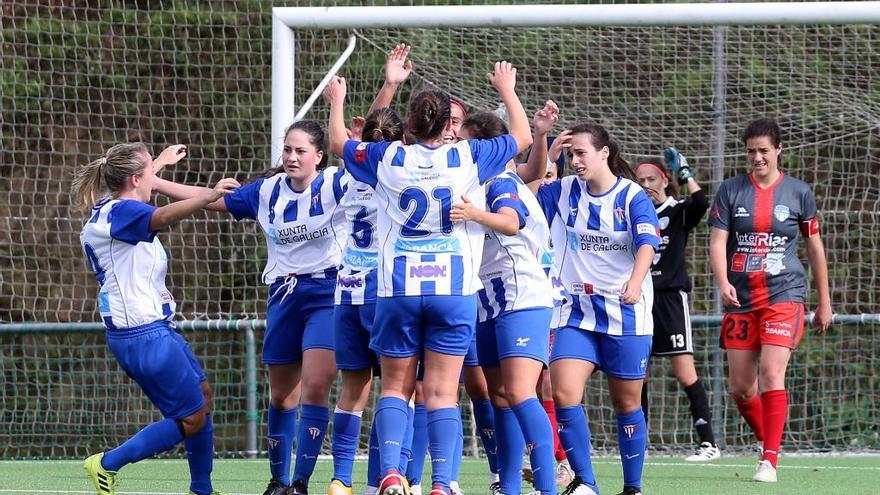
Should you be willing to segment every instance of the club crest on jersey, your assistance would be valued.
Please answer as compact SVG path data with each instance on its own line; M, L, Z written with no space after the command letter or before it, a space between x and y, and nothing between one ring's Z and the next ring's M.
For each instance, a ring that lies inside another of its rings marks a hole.
M790 216L790 210L788 206L784 205L776 205L774 208L774 215L777 220L781 222L787 220Z
M362 162L360 163L366 162L366 158L367 158L366 154L367 142L362 142L357 145L355 152L355 158L354 158L356 162Z
M669 225L670 220L669 217L662 217L658 219L659 221L659 225L661 229L666 229Z
M624 224L626 221L626 217L624 208L620 207L618 207L614 209L614 213L616 221L619 224Z

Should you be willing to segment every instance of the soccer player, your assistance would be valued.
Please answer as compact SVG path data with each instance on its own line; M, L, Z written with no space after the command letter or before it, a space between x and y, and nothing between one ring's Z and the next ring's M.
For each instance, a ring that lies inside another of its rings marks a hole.
M350 178L347 189L339 205L344 209L350 234L347 238L336 288L334 318L336 364L342 375L342 387L333 417L333 429L332 448L334 473L327 495L351 495L353 463L358 443L362 414L369 398L374 368L379 363L376 354L369 346L375 312L377 273L379 250L375 233L377 212L374 188ZM396 112L388 108L381 108L370 113L365 120L361 136L364 142L394 141L403 140L403 122ZM370 477L367 485L374 485L378 481Z
M329 389L337 374L334 350L333 310L338 267L341 261L341 249L346 237L344 211L337 207L345 191L347 177L335 167L320 168L326 164L325 135L320 125L312 121L298 121L286 129L280 166L272 170L268 175L245 185L207 208L231 213L236 220L251 219L258 222L266 238L268 259L262 275L263 282L269 286L266 330L263 341L262 361L268 366L270 401L268 413L268 447L271 478L263 495L299 495L307 493L309 479L314 469L329 419ZM202 189L159 180L158 191L176 199L188 198ZM292 483L290 475L291 450L296 433L296 460ZM299 427L296 414L301 403Z
M655 206L661 230L659 251L655 254L651 273L654 287L653 317L654 321L652 356L669 356L676 377L688 396L692 417L700 442L693 454L684 459L689 462L706 462L720 458L720 451L715 442L711 422L711 412L705 390L694 367L692 334L689 315L688 294L691 288L691 282L685 267L685 249L690 232L697 226L709 207L708 199L694 178L686 158L674 148L668 148L664 153L666 164L658 158L645 159L635 168L639 181ZM642 389L642 408L648 418L648 382ZM678 200L678 186L686 186L691 196ZM666 165L676 177L674 182L667 174Z
M201 366L187 343L174 329L175 301L166 287L167 255L158 236L159 232L228 194L239 185L234 179L221 179L213 189L204 188L190 199L157 208L149 204L155 187L156 173L164 166L176 163L185 156L186 148L181 145L168 147L154 161L143 142L114 145L100 158L77 170L71 194L82 209L91 211L91 217L81 230L80 239L84 252L100 286L97 300L99 312L106 328L108 345L122 368L142 389L165 418L146 427L114 449L87 457L84 466L99 495L114 495L118 471L125 466L170 449L183 441L186 448L191 478L190 494L201 495L215 494L211 481L213 454L213 426L211 415L212 392ZM105 184L110 195L98 199Z
M556 487L553 470L553 434L549 420L537 398L536 387L542 370L547 364L550 322L553 304L550 281L539 263L549 250L549 227L533 194L515 172L515 164L511 161L504 172L486 183L486 210L478 208L465 197L463 203L454 206L451 216L453 222L473 221L488 228L479 275L485 287L478 292L480 302L477 327L478 358L489 384L494 410L500 483L489 488L493 493L520 494L522 478L520 474L522 453L527 443L536 475L535 486L540 494L556 494ZM494 114L483 112L468 117L462 125L460 135L464 139L489 139L508 133L505 124ZM535 132L543 134L557 121L558 110L552 101L535 115Z
M721 346L726 350L732 394L741 414L764 447L753 481L777 482L777 458L787 417L788 402L784 378L790 356L803 336L806 293L806 275L797 253L800 236L805 239L806 252L814 278L819 301L812 324L823 334L831 323L832 315L825 253L819 232L819 223L814 196L807 184L784 173L779 167L778 160L783 148L780 128L773 119L757 119L747 126L742 137L751 169L748 173L725 180L718 189L710 213L710 262L725 310L721 331Z
M647 430L640 402L641 389L651 348L653 289L648 272L659 244L657 216L648 196L635 181L636 177L620 155L618 146L600 125L582 124L571 128L570 155L575 174L539 188L538 198L550 224L561 278L570 298L562 308L562 325L556 330L550 364L560 437L576 476L563 493L575 495L595 495L598 489L591 463L589 444L589 428L582 403L585 384L595 369L602 369L608 377L609 389L618 424L618 436L624 477L624 495L640 494ZM537 180L545 172L546 140L537 139L524 174L531 180Z
M511 134L488 141L466 141L444 145L443 132L450 122L450 101L444 93L430 90L418 93L411 102L407 129L417 140L416 144L347 142L343 115L345 80L336 76L329 84L331 150L344 158L347 170L358 180L374 186L379 201L377 231L384 248L379 264L378 298L371 347L382 355L382 391L375 416L380 444L383 479L378 490L381 495L400 495L406 492L405 481L397 469L407 416L408 400L412 396L419 353L424 352L425 373L424 388L432 463L432 495L450 494L451 462L460 416L456 407L458 381L464 356L472 340L477 309L475 294L479 286L478 273L484 230L452 223L449 217L454 201L463 196L484 200L480 183L502 172L506 163L531 143L528 120L515 92L516 72L509 63L499 62L489 77L511 113Z

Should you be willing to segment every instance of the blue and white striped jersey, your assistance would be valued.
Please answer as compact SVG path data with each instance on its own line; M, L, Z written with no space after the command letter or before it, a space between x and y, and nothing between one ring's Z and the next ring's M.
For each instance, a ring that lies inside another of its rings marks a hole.
M513 208L519 216L520 230L517 234L510 236L487 229L479 275L484 287L479 292L478 321L483 322L497 317L501 312L531 308L553 306L550 281L540 263L549 254L549 228L536 198L515 172L508 170L489 181L485 186L487 210L496 214L501 207Z
M635 305L621 304L621 289L631 275L637 250L643 245L651 245L656 252L659 244L659 225L653 204L639 185L621 177L608 192L600 195L591 195L587 183L574 176L568 176L540 188L538 198L549 222L559 227L553 229L557 263L563 284L571 299L562 309L563 324L613 335L649 335L653 333L651 310L653 299L653 288L650 276L646 276L642 285L642 300Z
M257 220L263 230L268 249L268 259L262 275L263 282L269 286L279 277L285 277L292 274L315 275L336 271L340 264L346 229L344 211L337 207L345 192L347 175L335 167L329 167L319 173L307 190L301 191L293 189L286 173L280 173L268 178L261 178L240 188L225 197L225 204L229 212L238 220L247 218Z
M374 188L366 184L350 178L347 190L340 203L345 212L348 234L342 257L342 268L338 274L335 300L335 304L360 305L377 301L378 245L376 234L377 208Z
M346 168L355 179L370 185L376 190L378 212L376 229L380 252L378 297L429 295L472 295L481 287L478 275L485 232L482 226L468 222L453 224L450 219L451 206L464 195L478 205L486 199L481 183L503 171L505 165L517 152L516 142L510 135L489 140L464 141L432 148L421 144L405 145L400 142L363 143L349 140L343 149Z
M116 200L104 199L93 208L91 217L81 230L80 239L84 252L100 286L97 300L99 312L106 328L112 330L132 328L162 320L172 321L176 306L174 299L166 287L167 255L155 231L148 229L155 207L136 200Z

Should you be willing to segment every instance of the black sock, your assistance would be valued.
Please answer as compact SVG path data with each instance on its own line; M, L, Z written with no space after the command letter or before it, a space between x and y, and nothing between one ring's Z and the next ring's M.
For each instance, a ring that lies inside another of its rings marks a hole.
M698 377L697 381L684 388L690 402L690 408L694 423L695 428L700 438L700 442L708 442L715 446L715 441L711 423L711 412L705 390L702 383Z

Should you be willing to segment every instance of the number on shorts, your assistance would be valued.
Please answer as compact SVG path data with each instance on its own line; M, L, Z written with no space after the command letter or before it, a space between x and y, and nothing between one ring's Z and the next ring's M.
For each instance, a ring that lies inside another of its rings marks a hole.
M731 318L726 320L725 331L725 335L727 339L734 339L744 341L748 339L749 323L746 319L736 320Z
M671 344L673 348L681 348L685 347L685 342L683 334L674 334L670 336Z

